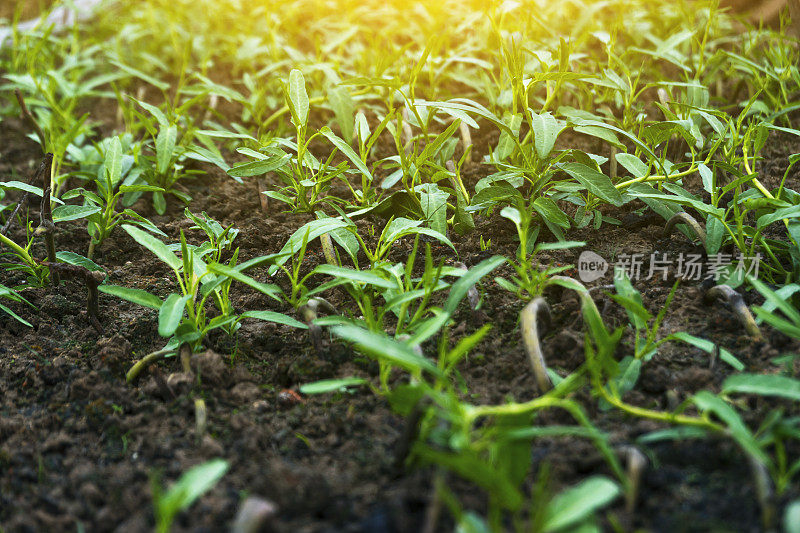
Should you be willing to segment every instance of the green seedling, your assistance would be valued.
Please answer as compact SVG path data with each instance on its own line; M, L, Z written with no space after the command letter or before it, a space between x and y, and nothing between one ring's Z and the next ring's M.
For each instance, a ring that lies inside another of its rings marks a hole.
M133 196L126 198L126 203L131 204L138 194L147 190L153 190L153 207L159 215L166 211L166 195L173 195L187 205L192 198L177 187L180 180L196 175L199 171L185 169L185 164L188 148L194 137L194 130L190 128L179 128L177 121L181 108L174 111L177 115L171 120L158 108L144 102L137 103L149 113L151 119L143 118L150 139L148 145L152 153L140 157L139 163L145 166L138 177L125 186L130 187L146 187L126 191Z
M583 246L583 242L568 241L553 243L536 243L539 231L538 227L532 227L533 216L527 209L507 206L501 211L501 215L514 223L520 241L515 260L508 260L517 275L509 280L504 278L494 278L498 285L525 300L533 299L541 295L548 282L549 278L571 268L570 266L546 267L542 269L535 257L540 251L566 249Z
M787 284L775 291L770 289L767 285L755 278L748 278L749 281L765 299L764 304L753 308L760 322L768 324L777 330L792 338L800 339L800 315L796 306L791 303L800 291L800 284Z
M23 303L33 307L34 306L13 289L0 284L0 300L4 300L17 303ZM21 317L8 307L2 303L0 303L0 311L2 311L20 323L29 327L33 327L34 326Z
M156 532L161 533L169 533L172 529L172 525L179 512L186 510L200 497L214 487L226 473L229 468L229 463L222 459L215 459L193 467L181 475L179 479L167 489L163 489L158 475L154 474L151 478L151 487L156 525Z
M129 208L118 212L118 204L122 196L129 193L154 192L165 192L161 188L142 184L128 185L124 183L136 183L143 169L135 166L135 154L126 153L123 147L123 141L118 135L105 140L96 147L96 154L103 158L99 162L88 154L80 152L76 153L81 159L81 172L77 175L88 177L93 183L95 191L78 188L67 192L62 198L68 200L80 196L84 199L84 206L64 206L70 208L69 219L85 217L88 221L88 231L91 237L87 258L92 259L95 251L120 223L134 224L163 237L167 236L148 220ZM125 137L125 148L129 150L136 149L130 144L130 139Z

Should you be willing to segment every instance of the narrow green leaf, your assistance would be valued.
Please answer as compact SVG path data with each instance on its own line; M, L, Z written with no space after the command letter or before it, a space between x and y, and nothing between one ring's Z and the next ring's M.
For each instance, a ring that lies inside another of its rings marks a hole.
M102 292L131 302L146 307L157 310L161 308L162 302L158 297L143 290L114 285L101 285L97 288Z
M442 377L441 372L430 360L418 354L408 345L387 337L385 334L369 331L355 326L344 325L331 328L333 334L357 345L359 350L378 359L381 359L405 369L415 374L424 370L438 377Z
M717 349L717 345L706 339L699 338L684 332L678 332L670 335L670 339L678 340L694 346L712 355ZM745 368L744 364L725 348L719 347L719 353L720 359L728 364L739 372Z
M320 133L330 141L344 156L348 158L364 177L366 177L369 182L372 182L373 176L361 159L350 146L350 145L340 138L326 126L321 129Z
M749 394L756 394L764 396L776 396L786 398L800 402L800 381L787 376L777 375L751 374L735 374L727 378L722 385L722 392L726 394L734 393Z
M313 271L317 273L329 275L338 278L342 278L359 283L364 283L378 287L389 289L398 289L397 282L384 278L372 272L368 271L357 270L350 268L333 265L325 263L318 266Z
M344 139L348 143L353 139L354 127L355 105L349 91L344 87L341 86L330 89L328 93L328 100L334 112L338 126Z
M156 148L157 172L162 175L168 172L176 144L178 131L176 125L171 125L165 128L161 127L156 139Z
M566 531L569 527L577 525L597 511L614 501L620 494L620 489L618 485L609 479L601 476L596 476L585 480L576 486L568 489L557 495L547 506L542 531L547 532Z
M85 218L101 211L100 206L88 205L81 206L73 205L61 205L52 210L53 223L58 223Z
M274 171L287 165L292 155L286 154L283 156L277 156L262 160L252 161L237 165L231 168L227 172L229 176L236 177L248 177L262 175Z
M244 274L237 268L233 268L224 264L214 263L207 265L207 270L214 274L226 276L245 284L279 301L281 292L279 288L274 285L260 282L257 281L251 277Z
M285 314L267 310L255 310L242 313L241 318L252 318L275 323L289 326L300 329L308 329L307 325Z
M694 396L692 400L701 411L713 413L726 425L731 435L746 453L766 465L770 463L769 459L758 443L750 430L745 424L736 410L719 397L708 391L701 391Z
M105 178L112 184L112 189L120 180L122 176L122 149L121 142L118 136L114 136L111 140L107 148L105 156L104 167L106 175Z
M348 387L360 386L369 382L363 378L353 377L349 377L347 378L324 380L302 385L299 389L301 393L306 395L323 394L333 392L339 392L343 391Z
M296 127L301 127L307 125L309 110L309 99L306 90L304 77L301 71L294 69L290 72L288 94L300 124L295 124Z
M81 266L91 271L104 271L104 269L89 259L79 254L68 251L58 251L56 254L57 260L61 262L73 265Z
M200 496L212 488L227 471L229 467L228 462L222 459L215 459L196 466L183 474L179 479L166 493L158 503L158 508L176 511L185 509L192 505Z
M171 268L177 272L182 268L183 263L164 243L149 233L129 224L126 224L121 227L136 241L154 254Z

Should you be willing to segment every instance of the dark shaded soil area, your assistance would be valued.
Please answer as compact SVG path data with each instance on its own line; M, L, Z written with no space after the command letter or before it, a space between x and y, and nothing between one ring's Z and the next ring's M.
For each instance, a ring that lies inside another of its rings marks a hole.
M145 531L153 529L150 480L156 471L168 483L195 464L220 456L232 466L220 483L177 521L176 531L220 531L229 527L243 498L252 495L268 498L279 506L276 531L420 531L431 494L431 471L424 469L397 470L393 464L405 421L366 387L344 394L295 398L285 391L316 380L360 375L377 384L378 366L343 344L326 339L321 354L314 351L305 336L288 327L246 320L235 339L212 334L206 352L192 357L193 374L184 374L176 357L147 370L135 385L126 385L123 375L134 361L165 343L157 334L157 312L101 295L101 320L106 335L99 335L84 316L84 288L69 281L58 288L26 291L24 295L36 308L12 307L35 327L30 329L0 313L0 527L5 531ZM648 446L650 461L635 514L627 516L620 501L610 512L610 521L648 531L759 531L760 514L748 465L730 441L686 440ZM476 403L501 403L510 397L520 402L535 397L536 388L520 338L517 319L523 304L487 278L482 284L484 310L494 327L487 338L459 369ZM206 211L213 217L242 231L237 241L242 260L276 251L308 217L262 213L255 180L241 185L209 167L207 176L187 183L194 212ZM753 372L771 371L773 358L798 351L798 344L765 327L765 341L750 340L727 308L702 304L703 285L688 283L679 289L662 326L662 335L683 330L728 348ZM641 380L625 399L636 405L668 410L703 388L716 391L732 368L697 349L670 342L645 366ZM700 253L680 232L665 237L659 220L636 214L637 204L606 213L627 223L573 231L568 235L609 260L621 253ZM109 283L141 288L165 297L174 282L169 270L118 229L98 251L95 260L109 271ZM578 304L572 295L554 290L547 294L554 316L543 345L548 364L563 375L578 367L584 359L583 334ZM566 486L594 473L609 474L600 453L582 440L543 439L533 442L534 472L544 461L550 463L554 487ZM462 262L470 266L493 254L513 255L517 245L514 227L496 212L467 237L452 236ZM619 446L661 426L597 408L597 402L586 394L580 399L593 420ZM25 174L37 163L36 147L24 140L16 122L6 121L2 129L2 175ZM791 137L776 136L763 166L770 186L782 175L788 155L800 149ZM165 216L155 216L143 200L136 206L174 240L191 225L173 203ZM655 278L636 282L649 311L659 312L675 280ZM89 239L80 221L58 225L57 248L85 254ZM235 284L233 300L237 310L266 309L291 312L264 297ZM752 427L778 405L797 415L797 406L759 399L741 406ZM625 312L601 290L593 293L608 325L626 324ZM485 503L478 490L453 479L452 484L465 503L480 511ZM455 318L454 339L473 332L479 325L465 306ZM207 432L197 437L194 398L204 398L208 414ZM543 254L542 263L575 264L577 250ZM324 258L316 242L307 256L309 269ZM628 331L617 356L631 355L633 335ZM405 241L393 251L393 259L404 260L412 244ZM486 171L475 163L466 176L470 185ZM446 248L434 246L436 256L457 260ZM479 236L493 240L489 250L481 250ZM796 484L781 499L800 497ZM18 228L10 234L19 243L25 234ZM797 190L797 177L792 175L786 186ZM559 422L543 414L537 423ZM189 238L199 242L200 232L188 231ZM611 273L593 285L610 284ZM508 267L494 275L510 275Z

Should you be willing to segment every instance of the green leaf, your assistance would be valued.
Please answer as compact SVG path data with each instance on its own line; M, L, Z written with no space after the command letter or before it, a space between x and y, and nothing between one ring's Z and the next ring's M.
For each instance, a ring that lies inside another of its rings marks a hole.
M0 304L0 309L19 322L29 327L33 327L33 325L27 321L22 318L10 309L4 305Z
M248 177L262 175L276 170L288 164L291 158L291 154L286 154L282 156L277 156L262 160L252 161L237 165L231 168L227 172L230 177Z
M233 131L219 130L198 130L193 133L198 136L227 139L243 139L258 142L258 139L248 134L232 132Z
M307 325L285 314L267 310L255 310L253 311L247 311L241 314L241 318L252 318L284 325L300 329L308 329Z
M383 234L383 239L384 245L389 245L401 238L410 235L420 234L429 236L449 246L454 251L456 251L455 247L447 237L435 230L428 228L419 227L422 221L416 221L401 217L393 219L384 229Z
M424 370L440 378L442 377L441 371L428 359L418 354L408 345L388 337L384 334L370 331L351 325L342 325L330 329L333 334L356 345L362 352L400 367L412 373L418 373Z
M685 332L678 332L668 335L670 339L678 340L694 346L712 355L717 349L717 345L708 340L696 337ZM745 368L744 364L740 361L730 352L724 348L719 347L719 353L720 359L728 364L739 372Z
M159 309L159 325L158 329L159 333L162 337L168 337L172 336L179 325L184 315L186 302L190 299L190 295L182 296L173 292L166 299Z
M347 378L322 380L300 386L299 390L303 394L307 395L322 394L333 392L342 392L348 387L358 386L369 383L368 381L362 378L354 377L349 377Z
M624 203L621 193L615 188L609 177L598 171L584 164L572 162L561 165L562 169L574 178L596 196L613 205L620 206Z
M149 233L128 224L121 226L135 241L149 250L176 272L180 271L183 264L181 260L161 241Z
M168 491L155 502L158 513L159 531L167 531L176 513L189 507L202 495L213 487L227 471L229 467L228 462L222 459L215 459L196 466L183 474Z
M791 219L800 218L800 205L778 209L771 213L759 217L757 221L757 228L761 229L777 221L784 219Z
M613 132L605 128L594 126L576 126L572 128L576 132L595 137L621 149L625 149L625 145L620 142L618 136Z
M61 205L52 210L53 223L57 223L75 220L85 218L101 211L99 206L86 205L82 206L72 205Z
M159 310L163 302L156 296L143 290L114 285L101 285L97 288L102 292L152 309Z
M692 400L701 411L714 413L726 425L732 436L747 454L766 465L770 463L769 459L766 455L749 429L742 420L740 416L732 407L719 397L708 391L701 391L694 396Z
M421 208L425 217L428 227L442 234L446 233L447 227L447 223L446 216L448 193L443 191L434 183L425 183L414 188L420 195L420 200Z
M542 531L547 532L565 531L569 527L577 525L600 509L608 505L618 497L621 491L618 485L609 479L601 476L596 476L585 480L576 486L568 489L557 495L547 506Z
M535 199L533 203L533 208L542 218L547 224L553 224L565 229L570 229L570 221L568 216L560 209L555 201L550 198L540 196Z
M296 127L302 127L306 125L308 121L309 107L309 99L306 90L304 77L301 71L294 69L290 72L289 81L288 95L294 110L294 116L297 120Z
M484 489L496 499L497 503L507 509L516 510L522 505L523 498L518 488L513 485L505 475L481 458L474 451L467 449L458 454L434 449L417 442L412 449L412 454L440 467L444 467L473 482Z
M159 131L156 140L156 148L157 172L161 175L167 174L172 159L176 143L178 131L176 125L171 125L165 128L163 126Z
M105 154L104 168L106 173L105 178L111 183L112 189L120 180L122 176L122 149L121 142L118 136L114 136L111 140Z
M334 133L326 126L321 129L320 133L325 137L344 155L345 155L369 182L372 182L373 176L361 159L348 144Z
M152 85L162 91L166 91L170 88L169 84L146 74L140 70L134 68L119 61L113 59L108 62L132 76L140 79Z
M316 273L329 275L338 278L343 278L358 283L364 283L383 288L390 289L398 289L398 284L394 281L386 279L370 271L364 271L328 264L322 264L313 269Z
M713 172L703 163L698 163L698 169L705 191L712 194L714 187Z
M352 222L346 222L338 218L323 218L308 222L293 233L281 250L275 260L275 264L270 267L269 271L269 275L273 275L279 268L279 266L284 264L288 261L290 257L299 252L303 245L304 238L309 243L318 238L325 233L329 233L339 228L344 228L352 225Z
M635 155L626 153L617 153L615 157L618 163L624 167L635 178L641 178L648 175L649 170L648 166L644 163Z
M344 139L349 143L353 139L354 131L354 127L355 105L349 91L344 87L339 86L328 91L328 100L334 112L338 126Z
M169 121L164 114L159 108L148 103L129 96L130 99L136 102L143 108L151 114L156 120L160 127L166 127L169 125Z
M614 278L614 284L618 294L623 299L617 300L626 310L630 321L637 329L645 329L651 317L650 313L644 308L643 302L640 292L633 287L624 269L617 269Z
M279 288L272 284L263 283L257 281L251 277L244 274L238 269L243 267L235 268L223 264L215 263L207 264L207 270L212 273L229 277L253 288L260 292L280 301L279 295L282 293Z
M104 269L89 259L77 253L66 251L57 251L56 256L57 260L61 262L73 265L81 266L91 271L99 271L103 273Z
M646 153L651 161L657 162L661 170L666 173L664 168L660 161L659 157L646 145L638 138L626 131L611 125L595 120L577 120L576 123L579 127L592 126L609 130L621 135L627 138Z
M496 126L510 135L516 137L514 133L508 125L501 120L484 106L472 100L461 98L457 98L444 102L415 102L415 106L426 106L435 107L444 110L458 110L473 113L491 122Z
M787 376L777 375L749 374L737 374L728 377L723 383L722 388L722 393L728 394L732 393L751 394L756 394L764 396L776 396L786 398L800 402L800 381Z
M412 337L411 342L415 344L420 344L434 335L446 324L470 289L482 278L501 265L506 262L506 258L501 256L493 256L471 268L452 285L443 310L440 314L426 321L417 329Z
M0 182L0 189L12 189L24 191L39 197L43 196L43 189L23 182L13 180L6 182ZM62 200L51 195L51 201L59 204L63 204Z
M705 244L707 256L711 256L717 254L722 244L723 239L725 235L725 228L720 219L712 215L708 215L706 221L706 239Z
M531 111L532 126L534 133L535 148L540 158L545 159L550 155L557 139L564 127L563 123L552 116L550 112L539 114Z

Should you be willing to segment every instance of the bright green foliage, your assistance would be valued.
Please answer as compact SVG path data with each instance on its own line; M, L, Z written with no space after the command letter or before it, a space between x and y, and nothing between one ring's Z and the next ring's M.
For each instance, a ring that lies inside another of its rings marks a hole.
M162 488L158 476L153 476L151 484L156 522L156 532L161 533L168 533L171 529L174 520L178 513L189 508L197 499L214 487L225 474L229 467L229 463L222 459L215 459L196 466L183 473L179 479L166 490Z

